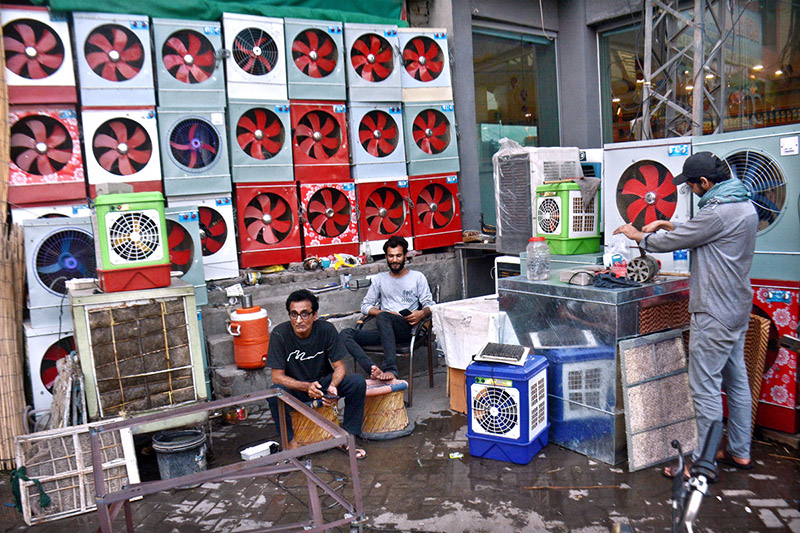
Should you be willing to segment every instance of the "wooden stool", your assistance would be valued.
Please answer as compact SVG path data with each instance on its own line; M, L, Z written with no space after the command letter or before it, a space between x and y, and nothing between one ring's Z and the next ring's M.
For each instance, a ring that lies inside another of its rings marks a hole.
M367 385L363 424L361 437L370 440L387 440L406 436L413 431L414 425L408 418L404 402L404 392L408 387L408 383L403 380L382 381L370 379L366 381Z
M293 410L290 414L294 433L294 437L299 446L311 444L332 438L332 435L310 420L298 412ZM317 413L331 421L335 425L339 426L337 413L333 406L326 406L322 405L313 409Z

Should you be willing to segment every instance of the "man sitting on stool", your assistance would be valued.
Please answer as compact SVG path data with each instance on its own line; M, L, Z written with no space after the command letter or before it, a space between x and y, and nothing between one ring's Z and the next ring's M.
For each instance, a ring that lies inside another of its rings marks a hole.
M361 311L365 315L376 316L377 329L368 330L345 329L342 334L346 348L359 364L373 379L392 380L397 376L397 343L411 342L411 327L431 316L430 306L434 303L429 286L423 273L408 270L405 266L408 244L405 238L396 235L390 237L383 246L389 270L374 277L367 294L362 302ZM374 364L362 349L363 345L373 345L379 343L383 346L384 352L384 371Z
M365 379L359 375L346 375L344 359L347 353L335 327L327 321L317 321L319 305L317 297L307 290L298 290L291 293L285 302L290 320L275 327L271 334L266 365L272 369L272 380L275 387L282 389L303 402L321 399L324 404L330 406L336 404L340 396L346 400L342 427L351 435L361 434L366 388ZM287 448L292 450L298 446L294 436L291 420L287 412L285 417ZM273 419L280 435L279 398L272 397L268 400ZM359 460L367 455L364 450L358 449L356 455Z

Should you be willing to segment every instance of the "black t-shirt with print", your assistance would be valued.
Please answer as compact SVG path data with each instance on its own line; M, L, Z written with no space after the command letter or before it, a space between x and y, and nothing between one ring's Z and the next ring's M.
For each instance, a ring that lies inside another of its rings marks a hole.
M289 321L282 323L274 328L270 335L267 362L267 367L284 370L287 376L300 381L312 382L333 372L331 362L343 359L348 353L335 327L331 324L323 320L316 320L313 325L311 333L307 338L301 339L294 332Z

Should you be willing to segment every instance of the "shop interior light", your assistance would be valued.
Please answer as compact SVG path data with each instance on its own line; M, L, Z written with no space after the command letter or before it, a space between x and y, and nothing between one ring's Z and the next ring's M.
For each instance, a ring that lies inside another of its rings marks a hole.
M765 67L761 64L758 64L753 67L752 70L757 71L759 71L763 69Z
M715 75L712 73L707 73L704 78L710 80L715 78Z
M614 103L618 103L622 100L618 97L614 97L613 99L612 97L612 102Z
M685 88L686 91L692 91L694 87L693 85L687 85Z
M775 76L781 76L783 74L783 70L779 69L775 71Z

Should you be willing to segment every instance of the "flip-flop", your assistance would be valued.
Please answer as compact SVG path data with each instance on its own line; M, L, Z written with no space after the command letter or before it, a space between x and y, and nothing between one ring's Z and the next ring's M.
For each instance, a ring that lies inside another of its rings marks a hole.
M730 453L725 450L721 450L722 455L715 458L716 462L727 466L731 466L741 470L749 470L753 468L753 464L751 459L748 463L741 463L736 461Z
M366 458L367 454L366 450L360 448L356 448L355 450L356 454L356 459L359 460ZM340 446L336 448L349 456L349 450L347 446Z

